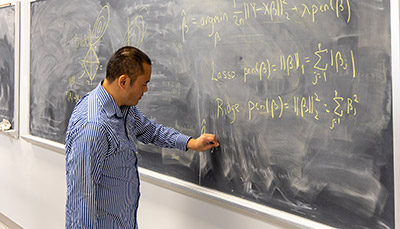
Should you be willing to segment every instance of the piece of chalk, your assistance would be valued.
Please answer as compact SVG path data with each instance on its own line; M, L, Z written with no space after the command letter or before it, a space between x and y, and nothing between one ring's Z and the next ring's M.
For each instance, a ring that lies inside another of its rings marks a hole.
M213 142L208 142L208 145L213 144ZM219 145L219 143L215 143L218 145L216 147L220 146Z

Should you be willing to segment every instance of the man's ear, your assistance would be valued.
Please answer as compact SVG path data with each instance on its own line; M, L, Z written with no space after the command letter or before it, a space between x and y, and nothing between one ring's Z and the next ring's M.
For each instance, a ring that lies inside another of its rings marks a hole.
M121 75L118 79L118 85L120 88L124 88L124 90L129 83L129 78L128 76L124 74L125 75Z

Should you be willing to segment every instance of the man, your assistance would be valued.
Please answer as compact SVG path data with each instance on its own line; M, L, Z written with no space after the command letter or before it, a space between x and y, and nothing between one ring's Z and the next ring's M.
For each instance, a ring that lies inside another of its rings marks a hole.
M144 116L136 106L143 95L148 90L147 86L151 76L151 61L145 53L133 47L122 47L111 57L107 66L106 78L96 88L81 99L76 106L71 116L66 135L66 166L67 188L66 217L66 228L137 228L136 215L139 197L139 180L137 166L137 141L154 144L161 147L177 148L183 150L191 149L198 151L205 151L220 145L213 134L205 134L196 139L189 137L175 130L155 123Z

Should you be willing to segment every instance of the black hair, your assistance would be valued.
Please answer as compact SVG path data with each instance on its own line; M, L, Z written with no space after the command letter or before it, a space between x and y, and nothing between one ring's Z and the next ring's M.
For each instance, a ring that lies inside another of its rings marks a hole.
M112 82L119 77L124 74L128 76L131 80L131 85L135 81L138 76L144 73L143 63L147 63L147 64L151 65L151 61L149 57L143 52L137 48L130 46L125 46L116 51L112 56L109 61L107 65L106 75L106 79L111 82Z

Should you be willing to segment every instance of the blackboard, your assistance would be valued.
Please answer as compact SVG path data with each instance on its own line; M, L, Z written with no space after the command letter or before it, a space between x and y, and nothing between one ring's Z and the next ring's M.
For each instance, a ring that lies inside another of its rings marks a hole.
M296 1L292 0L248 1L233 0L227 1L145 0L141 1L53 0L32 2L31 35L31 76L30 131L32 135L63 143L68 119L77 100L97 85L104 77L107 60L115 50L124 45L133 45L145 51L153 60L153 71L149 91L138 105L145 114L159 123L173 127L186 134L197 136L204 132L216 134L222 146L210 152L199 153L162 149L147 145L140 145L140 166L164 174L176 177L205 187L339 228L394 228L393 142L390 1L352 0Z
M5 119L10 121L11 125L14 126L14 97L15 67L14 69L15 63L15 6L0 7L0 123Z

